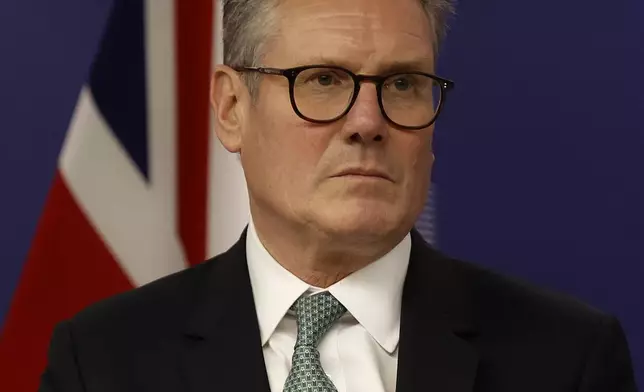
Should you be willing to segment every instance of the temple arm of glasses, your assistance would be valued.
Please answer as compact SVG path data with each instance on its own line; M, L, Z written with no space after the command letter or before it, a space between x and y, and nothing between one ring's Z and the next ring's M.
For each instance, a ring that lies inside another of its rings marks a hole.
M257 72L267 74L282 75L284 74L284 70L274 68L260 67L235 67L234 69L239 72Z

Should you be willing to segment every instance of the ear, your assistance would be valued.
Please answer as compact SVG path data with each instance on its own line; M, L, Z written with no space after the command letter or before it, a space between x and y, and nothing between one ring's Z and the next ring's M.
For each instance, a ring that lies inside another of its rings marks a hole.
M247 91L237 72L231 68L225 65L216 65L211 81L210 94L211 104L214 110L215 118L215 131L223 146L229 151L235 153L240 152L242 145L242 135L244 119L244 103L248 101L248 96Z

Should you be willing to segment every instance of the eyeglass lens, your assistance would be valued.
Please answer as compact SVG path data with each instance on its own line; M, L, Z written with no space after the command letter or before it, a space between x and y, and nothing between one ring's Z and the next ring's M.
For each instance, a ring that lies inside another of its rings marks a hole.
M318 67L307 69L298 74L294 82L293 91L293 97L297 108L303 116L316 121L327 121L332 120L343 114L351 103L354 92L354 82L352 76L345 71L339 69ZM441 91L439 82L428 76L414 73L403 74L393 75L384 81L381 92L382 106L387 117L393 122L401 126L414 127L426 125L434 119L441 99Z

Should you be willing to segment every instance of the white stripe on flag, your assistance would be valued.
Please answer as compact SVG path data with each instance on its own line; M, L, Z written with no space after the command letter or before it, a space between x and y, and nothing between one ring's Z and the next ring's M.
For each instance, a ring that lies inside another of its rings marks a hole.
M184 252L177 232L177 198L176 183L177 163L176 142L175 33L174 0L146 0L145 5L146 84L149 166L149 182L145 179L116 138L98 111L90 90L86 87L82 90L60 158L61 172L77 202L114 256L122 269L136 287L182 269L186 266Z
M77 202L114 256L122 269L136 287L185 268L180 244L177 240L176 228L168 223L164 202L153 185L149 186L101 116L88 89L84 88L81 93L62 152L60 162L61 172Z
M146 57L146 87L149 160L149 172L150 182L155 191L155 196L160 204L159 213L163 215L163 219L173 228L177 228L178 217L177 176L178 165L177 142L177 114L178 110L176 92L176 53L174 0L147 0L144 2Z

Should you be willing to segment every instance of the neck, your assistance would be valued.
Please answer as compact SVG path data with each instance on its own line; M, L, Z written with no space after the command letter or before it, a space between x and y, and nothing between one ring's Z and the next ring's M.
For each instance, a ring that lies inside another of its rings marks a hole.
M277 262L294 275L311 286L322 288L326 288L375 261L386 254L402 239L374 240L367 239L357 242L355 236L336 236L322 231L309 224L294 224L286 221L276 216L260 212L251 202L251 216L258 236L262 244Z

